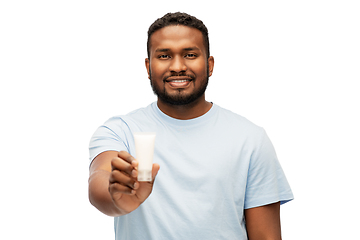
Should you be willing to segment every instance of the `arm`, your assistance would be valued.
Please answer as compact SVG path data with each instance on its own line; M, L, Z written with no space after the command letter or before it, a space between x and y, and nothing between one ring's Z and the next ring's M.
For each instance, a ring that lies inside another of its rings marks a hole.
M100 154L94 159L90 167L89 186L89 200L98 210L109 216L120 216L129 213L139 207L151 193L154 181L150 182L137 182L137 170L138 162L128 153L123 151L119 152L113 151L108 151ZM153 166L153 178L154 180L159 169L159 165L155 164Z
M281 236L280 213L280 202L267 205L248 209L245 209L245 214L246 226L249 240L281 240Z

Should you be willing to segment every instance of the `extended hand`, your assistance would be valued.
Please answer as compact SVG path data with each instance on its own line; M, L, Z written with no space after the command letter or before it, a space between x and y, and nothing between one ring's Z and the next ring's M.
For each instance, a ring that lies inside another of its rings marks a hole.
M125 151L119 152L117 157L116 157L111 160L112 171L110 175L109 182L109 191L112 199L114 203L118 208L127 213L129 213L139 207L148 197L151 193L155 179L160 167L158 164L153 164L152 173L152 177L153 181L149 182L138 182L137 180L138 170L137 172L138 163L135 158Z

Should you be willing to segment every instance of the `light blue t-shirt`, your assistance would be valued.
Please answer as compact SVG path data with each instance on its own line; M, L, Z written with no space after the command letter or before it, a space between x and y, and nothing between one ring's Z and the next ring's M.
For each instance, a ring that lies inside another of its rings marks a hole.
M95 132L90 142L90 161L102 152L110 150L124 150L136 157L132 132L156 132L154 162L159 164L160 168L151 195L138 209L124 216L115 218L115 235L118 240L145 240L153 239L157 240L212 239L247 239L243 210L280 201L284 203L293 199L293 195L276 155L273 147L264 130L239 115L213 104L212 108L205 114L197 118L188 120L180 120L172 118L162 112L155 102L147 107L132 112L124 116L117 116L110 119Z

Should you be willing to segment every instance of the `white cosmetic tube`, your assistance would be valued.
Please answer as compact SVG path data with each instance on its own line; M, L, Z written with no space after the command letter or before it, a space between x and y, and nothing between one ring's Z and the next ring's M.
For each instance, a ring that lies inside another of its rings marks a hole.
M135 145L136 159L139 163L138 168L138 181L152 181L152 170L153 158L155 141L156 133L152 132L136 132L132 135L134 136Z

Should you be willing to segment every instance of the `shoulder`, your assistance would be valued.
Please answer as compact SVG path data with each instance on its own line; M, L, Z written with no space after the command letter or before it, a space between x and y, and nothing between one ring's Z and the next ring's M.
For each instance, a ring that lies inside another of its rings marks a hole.
M130 112L124 115L117 115L110 118L105 122L105 124L116 125L127 125L142 119L143 120L149 117L151 114L153 110L151 109L153 108L152 105L154 104L151 104L146 107L137 109Z
M153 104L150 104L149 106L142 108L137 109L124 115L117 115L110 118L99 128L105 129L108 131L112 131L117 134L121 133L126 134L137 131L144 131L148 128L151 128L156 122L156 118L154 113Z
M239 114L225 108L218 106L217 105L218 113L218 118L221 123L226 126L233 129L234 130L240 130L245 133L247 133L253 135L263 135L265 131L264 130L263 128L257 125L243 116Z

